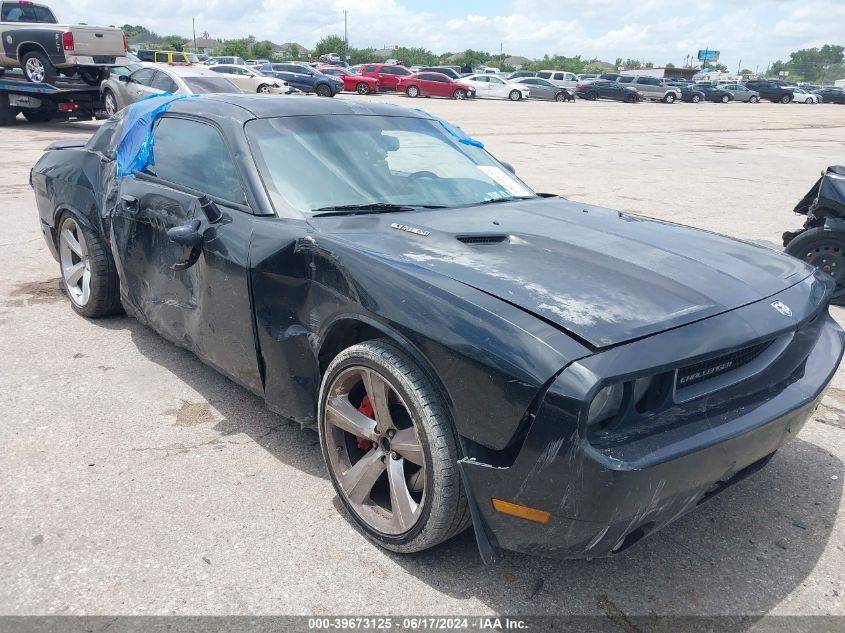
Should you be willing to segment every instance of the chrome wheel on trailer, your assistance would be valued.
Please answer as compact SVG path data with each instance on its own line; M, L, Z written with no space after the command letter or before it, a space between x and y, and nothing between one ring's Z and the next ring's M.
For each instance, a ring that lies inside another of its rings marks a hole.
M46 70L41 60L37 57L30 57L25 64L25 73L32 83L40 83L44 81L46 74Z

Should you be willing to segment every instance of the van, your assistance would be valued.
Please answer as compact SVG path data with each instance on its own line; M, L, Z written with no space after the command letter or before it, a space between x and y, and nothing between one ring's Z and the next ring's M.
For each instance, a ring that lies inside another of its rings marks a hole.
M136 53L140 61L158 63L172 65L192 65L187 53L175 51L140 50Z

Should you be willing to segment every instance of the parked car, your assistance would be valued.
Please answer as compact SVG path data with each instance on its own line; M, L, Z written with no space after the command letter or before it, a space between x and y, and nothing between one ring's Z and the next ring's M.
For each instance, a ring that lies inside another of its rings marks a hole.
M246 60L246 65L251 66L259 67L263 65L271 62L267 59L254 59L250 60Z
M351 73L348 68L332 66L318 66L317 70L325 75L340 78L343 82L344 90L359 93L357 94L365 95L378 92L379 86L379 80L372 77L367 77Z
M697 89L692 83L668 82L668 84L678 88L681 92L681 101L691 103L698 103L705 100L706 96L704 92Z
M583 73L578 75L577 73L576 78L579 83L584 83L588 81L598 79L600 75L592 73Z
M396 64L385 64L377 63L375 64L364 64L360 66L359 74L378 79L381 90L397 90L399 78L412 74L409 70L403 66Z
M342 60L341 56L337 53L327 53L329 54L324 54L319 57L320 62L327 64L336 64L341 62Z
M475 90L468 82L455 80L445 74L430 72L423 72L400 77L397 86L397 91L404 92L408 97L431 96L447 97L459 100L475 97Z
M792 88L782 84L775 80L750 80L745 83L745 87L758 93L761 99L765 99L773 102L786 104L792 102L794 95Z
M600 99L608 99L630 103L635 103L641 101L641 94L634 88L614 81L598 79L584 83L580 83L576 86L575 95L589 101L594 101Z
M148 50L143 49L137 51L137 56L140 61L153 63L173 65L180 65L185 66L192 65L187 53L176 51Z
M493 156L429 114L373 101L258 98L254 95L210 95L170 102L165 98L135 105L127 117L113 117L88 141L63 141L48 148L30 172L40 226L72 310L89 319L125 311L261 398L281 417L313 428L339 502L363 535L385 549L408 554L432 547L472 526L488 559L498 548L559 557L596 557L621 552L764 466L775 452L798 434L819 403L842 358L845 334L828 312L832 277L781 253L702 230L559 198L538 196ZM802 477L800 460L783 460L775 477ZM737 495L720 505L720 513L746 511ZM150 133L155 161L139 150ZM130 167L141 177L120 177Z
M111 67L128 65L126 37L119 28L82 25L60 25L49 6L27 0L15 1L3 0L0 4L0 74L8 67L20 67L27 81L35 83L51 83L61 74L70 77L78 76L86 83L93 86L99 85L108 75Z
M733 93L718 87L708 84L699 83L695 85L695 89L705 94L705 101L728 103L733 100Z
M517 101L528 98L530 93L528 86L518 83L509 81L497 76L480 73L462 77L461 81L466 83L475 90L476 97L481 98L505 98L513 101Z
M820 102L821 98L811 90L801 87L792 88L794 97L793 100L794 103L811 104L815 104Z
M626 86L637 90L643 99L661 101L665 103L673 103L677 100L680 100L682 95L680 89L671 85L664 79L654 77L642 76L630 76L622 75L616 81Z
M289 93L289 87L286 82L280 79L263 75L262 73L249 66L231 65L222 64L222 65L209 66L208 70L212 71L221 75L236 85L244 92L250 92L280 94Z
M532 71L518 70L520 71L515 71L509 74L507 77L508 80L514 80L522 78L531 77L536 77L537 74L536 71Z
M512 82L525 85L529 90L530 98L540 100L551 100L560 102L567 101L575 101L574 92L566 88L558 86L548 80L537 77L523 77L512 80Z
M326 75L309 66L293 63L272 63L263 65L259 70L265 75L284 80L290 86L307 93L313 93L323 97L333 97L344 89L344 81L338 77Z
M760 99L760 95L757 91L752 90L741 84L731 83L726 84L721 84L718 86L720 89L729 91L732 95L734 101L737 101L749 103L758 103Z
M420 66L415 72L431 72L443 74L454 80L461 80L461 74L451 67L447 66Z
M239 65L247 65L244 59L238 56L218 56L216 57L210 57L206 59L203 63L206 65L218 65L222 64Z
M822 103L826 103L845 104L845 89L833 87L835 88L824 88L814 91L814 95L820 98Z
M535 77L545 79L558 86L569 88L574 88L578 85L578 80L575 74L567 71L543 70L536 73Z
M224 77L208 69L189 66L166 66L147 63L136 64L135 70L128 74L111 76L101 84L100 91L106 113L110 116L124 108L151 95L172 94L237 93L243 92L236 85Z

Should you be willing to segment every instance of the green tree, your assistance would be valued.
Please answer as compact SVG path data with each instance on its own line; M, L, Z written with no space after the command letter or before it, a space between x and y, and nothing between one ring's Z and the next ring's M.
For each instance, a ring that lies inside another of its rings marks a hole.
M669 62L667 62L665 66L667 68L674 68L676 67L673 63Z
M182 51L184 46L188 41L188 39L178 35L169 35L163 36L164 42L161 46L169 50L178 51Z
M120 27L128 39L130 39L142 33L146 34L150 33L146 27L139 25L135 25L125 24Z
M265 40L265 41L256 42L252 44L250 52L250 58L255 59L270 59L273 53L273 46L271 42Z
M299 59L301 52L299 46L293 42L287 50L287 57L294 60Z
M312 54L316 57L326 54L332 53L336 53L342 57L346 55L347 46L343 38L338 35L329 35L322 38L316 45Z
M256 40L252 35L246 38L225 40L216 52L220 56L238 56L245 59L250 57L252 47Z
M740 70L739 75L744 76L752 76L755 74L753 70L747 69L744 69Z

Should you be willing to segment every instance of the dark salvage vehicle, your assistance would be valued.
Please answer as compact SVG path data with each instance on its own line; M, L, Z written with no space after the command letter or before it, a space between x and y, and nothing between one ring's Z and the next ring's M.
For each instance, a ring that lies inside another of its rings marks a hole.
M354 522L371 541L396 552L415 552L432 546L473 525L485 561L502 549L559 557L597 557L621 551L765 464L801 427L817 405L843 354L843 332L828 314L831 277L785 254L699 230L535 193L475 140L429 113L384 104L258 95L211 95L136 104L109 120L87 143L54 144L31 173L44 236L60 267L72 308L87 318L125 311L266 401L268 408L303 425L316 426L332 483Z

